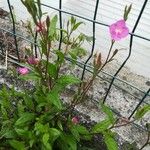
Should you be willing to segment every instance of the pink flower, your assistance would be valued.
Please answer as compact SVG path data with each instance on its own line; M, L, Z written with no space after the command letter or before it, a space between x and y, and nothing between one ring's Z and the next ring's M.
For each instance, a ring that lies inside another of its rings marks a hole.
M29 73L29 72L28 68L22 67L20 67L16 70L20 73L18 74L25 75Z
M109 26L109 30L111 35L111 38L116 41L122 40L121 39L126 37L129 33L129 30L127 26L126 27L126 23L125 20L120 20L116 22Z
M45 28L44 22L38 22L36 26L36 32L41 32L46 29Z
M39 63L39 59L34 57L35 56L32 56L27 59L28 64L35 65L37 65Z
M79 119L77 117L73 117L72 120L73 125L74 124L78 124L79 123Z

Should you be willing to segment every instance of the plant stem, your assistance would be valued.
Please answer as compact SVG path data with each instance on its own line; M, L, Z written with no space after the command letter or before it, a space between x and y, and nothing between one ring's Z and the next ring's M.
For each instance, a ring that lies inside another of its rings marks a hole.
M136 120L132 120L132 121L122 124L116 125L117 126L113 125L108 129L110 129L117 128L128 125L134 122Z
M111 42L111 45L106 59L104 64L107 63L108 60L110 56L111 51L115 42L113 39Z
M83 88L83 92L81 94L81 98L82 100L89 89L92 85L94 80L95 80L96 77L107 64L109 61L109 59L113 46L115 42L113 39L111 42L111 46L110 46L108 54L106 59L104 63L100 69L95 73L97 74L93 74L93 77L92 78L86 86L84 90ZM112 58L113 57L110 58L111 60Z
M51 44L51 40L48 44L47 52L46 61L46 65L45 78L47 80L48 67L49 59L50 52ZM48 83L49 83L49 82L48 81Z

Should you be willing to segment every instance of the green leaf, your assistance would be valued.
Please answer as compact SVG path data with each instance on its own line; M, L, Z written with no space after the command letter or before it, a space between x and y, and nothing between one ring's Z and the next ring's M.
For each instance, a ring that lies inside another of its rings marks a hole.
M42 138L42 140L45 146L46 144L47 146L47 144L49 140L49 134L47 133L45 133Z
M125 22L128 18L128 16L132 8L132 4L128 7L126 4L124 11L124 17L123 15Z
M58 58L57 63L58 65L63 63L65 59L65 57L63 53L59 50L57 50L55 51L59 59Z
M84 48L80 47L76 47L70 50L72 53L73 55L74 53L74 56L82 57L86 55L87 53L87 52Z
M49 73L50 77L55 78L57 74L57 66L51 63L48 63L48 75Z
M79 22L77 23L73 26L72 31L75 31L82 23L83 25L83 22Z
M107 120L104 120L98 123L93 127L92 132L99 133L100 133L108 129L111 124L111 121L109 119L105 119Z
M93 37L91 36L89 36L84 34L85 37L87 42L92 42L93 41Z
M54 105L59 109L62 109L62 103L57 92L58 91L52 90L54 91L50 91L47 96L47 101Z
M72 58L71 61L73 64L76 64L77 60L77 57L73 52L69 51L68 53L71 57Z
M73 128L70 128L70 130L72 134L79 143L80 140L80 136L78 131L75 127L71 127Z
M59 119L57 122L58 127L63 131L63 127L61 121Z
M2 105L0 109L3 119L8 119L8 115L6 110Z
M143 117L149 110L150 112L150 105L145 105L145 106L137 110L136 114L135 115L135 119L139 119Z
M12 138L16 138L17 135L16 134L14 131L14 130L7 128L3 128L2 130L1 128L0 135L0 139L4 137L8 139Z
M35 118L35 114L26 112L27 113L23 113L19 119L15 122L15 126L26 126L29 122L30 124L32 120L33 121Z
M15 128L16 133L20 136L27 138L29 138L31 133L32 132L27 131L29 130Z
M76 130L81 134L89 134L89 132L86 128L86 127L79 125L75 125Z
M34 130L41 133L45 133L49 131L48 130L49 126L47 125L48 124L44 125L38 122L36 123L35 124Z
M58 84L59 82L59 84L64 86L64 87L71 84L72 85L73 84L77 84L81 82L79 78L78 80L78 78L71 75L64 75L60 77L57 81Z
M40 40L40 44L42 49L42 53L46 55L47 51L47 48L45 43L44 40Z
M76 140L73 136L69 135L66 135L62 134L61 137L62 142L61 145L61 149L64 150L77 150L77 144Z
M105 133L104 136L104 140L107 146L108 150L119 150L118 145L114 138L108 133Z
M55 86L54 85L53 90L58 92L59 93L63 91L63 89L64 91L66 86L80 83L80 79L77 78L71 75L62 75L61 77L57 79Z
M72 126L71 128L71 132L79 143L81 137L83 139L90 140L91 139L91 135L90 137L89 132L86 128L87 127L82 126L77 124L77 125Z
M113 113L109 107L102 103L101 106L102 110L107 116L112 123L115 121L114 114Z
M75 16L74 18L72 15L70 20L72 25L74 25L76 22Z
M31 73L24 75L20 75L19 78L21 79L28 80L32 80L36 81L40 79L40 76L37 74L33 72L29 72Z
M37 8L34 1L32 0L21 0L21 1L27 9L31 16L32 16L34 23L38 22L37 21L36 17L37 13Z
M16 140L10 140L9 143L15 150L26 150L25 147L24 143Z
M61 134L61 133L58 129L54 128L50 128L49 131L49 132L51 143L55 143L54 142Z
M37 0L38 10L39 14L39 18L43 17L42 16L41 3L41 1L39 0Z
M58 19L57 15L55 15L51 20L50 24L49 33L49 37L51 37L51 39L56 32L56 27Z
M27 108L31 110L34 110L34 105L32 97L26 93L23 98L24 98L24 102Z

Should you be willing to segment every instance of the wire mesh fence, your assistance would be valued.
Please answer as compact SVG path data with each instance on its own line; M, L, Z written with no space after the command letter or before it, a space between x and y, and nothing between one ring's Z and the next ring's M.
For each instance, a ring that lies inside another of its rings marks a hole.
M140 19L141 19L148 2L148 0L145 0L142 5L139 13L133 28L129 34L130 34L130 41L128 46L129 48L128 54L118 69L115 73L116 74L110 74L102 70L102 73L97 77L105 79L106 80L108 79L103 78L102 74L112 79L107 81L109 85L104 97L103 102L103 103L107 102L107 99L110 92L111 92L112 86L117 86L122 89L129 94L134 97L138 100L138 103L132 111L130 115L129 113L128 119L131 119L138 108L144 103L150 104L144 99L150 99L150 88L149 88L145 91L118 77L118 75L130 58L132 54L132 48L134 41L134 37L145 40L149 42L150 42L150 38L145 37L137 34L135 32L139 23ZM65 14L79 18L87 21L88 22L92 23L92 44L89 56L88 57L84 63L81 61L77 61L77 64L82 70L81 80L83 80L86 74L86 72L92 72L92 66L89 65L89 61L90 61L94 54L95 47L96 33L96 25L98 25L103 26L107 28L109 27L109 25L102 22L97 21L97 15L99 6L102 2L98 0L95 1L95 8L93 16L93 19L87 18L87 17L76 14L62 9L62 0L59 0L59 4L58 7L53 7L43 3L41 5L50 9L52 9L58 12L59 16L59 28L63 30L63 15ZM16 54L18 58L18 64L20 60L20 54L19 54L17 37L19 37L28 42L34 44L35 55L37 58L37 45L38 47L37 38L38 35L36 31L34 42L31 40L17 33L16 32L16 26L14 18L14 15L12 11L11 2L10 0L7 0L8 6L10 12L12 23L12 31L10 31L4 28L0 28L1 31L12 34L14 38L14 42L16 50ZM136 94L130 92L127 87L131 87L135 90L133 91L137 91L143 96L139 97L135 95ZM58 49L61 50L62 44L62 30L60 30L60 35ZM70 58L66 57L66 60L71 61L72 61ZM124 86L119 86L115 83L119 83Z

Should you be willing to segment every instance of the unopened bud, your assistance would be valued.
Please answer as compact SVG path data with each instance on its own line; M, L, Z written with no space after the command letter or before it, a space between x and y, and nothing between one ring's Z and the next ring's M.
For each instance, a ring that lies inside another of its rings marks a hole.
M48 15L46 19L46 23L47 29L48 29L50 25L50 19Z
M94 66L97 70L98 69L100 68L102 63L101 60L101 53L96 52L98 53L95 54L94 62Z
M79 123L79 119L77 117L73 117L72 120L73 125L74 124L78 124Z
M114 56L118 53L118 49L115 49L114 53L113 51L113 56Z
M27 61L29 63L27 64L33 65L37 65L38 64L40 60L39 59L34 57L35 56L30 56L32 57L29 57Z

